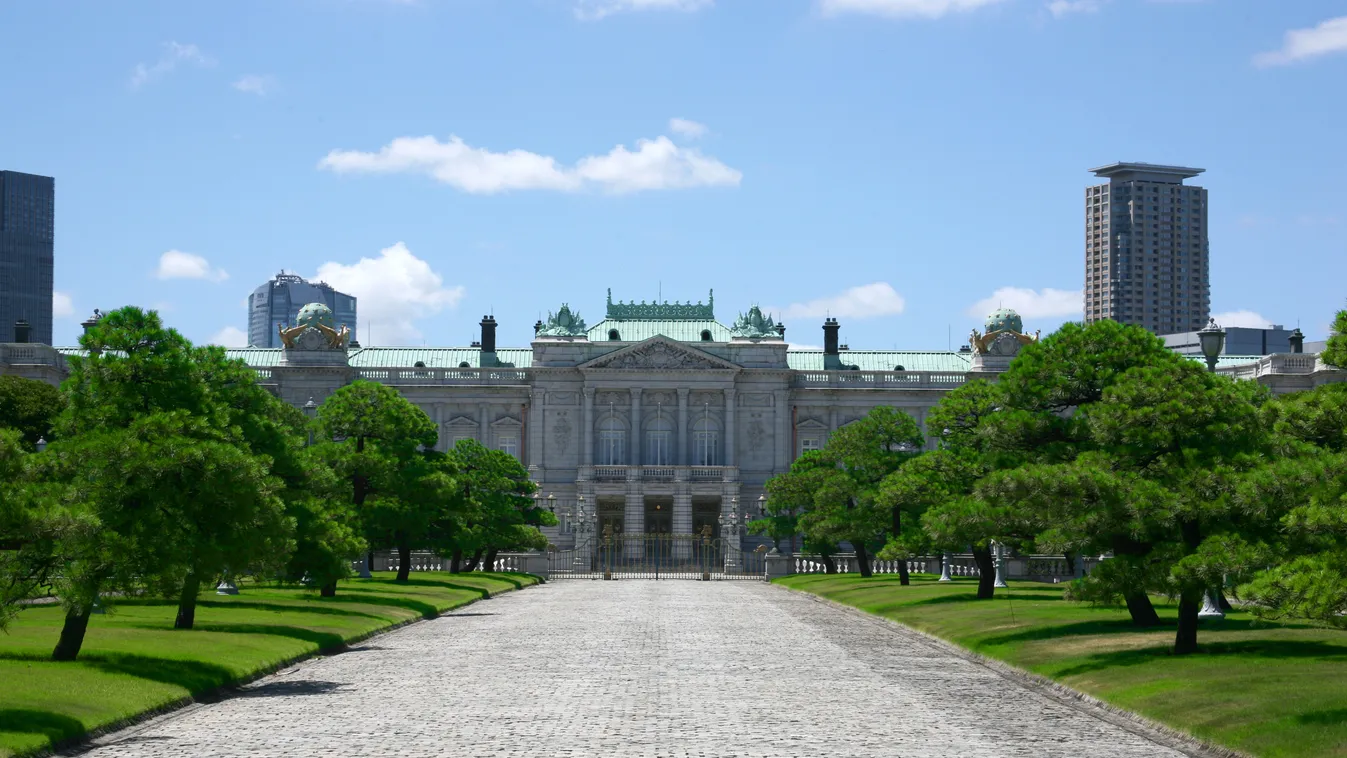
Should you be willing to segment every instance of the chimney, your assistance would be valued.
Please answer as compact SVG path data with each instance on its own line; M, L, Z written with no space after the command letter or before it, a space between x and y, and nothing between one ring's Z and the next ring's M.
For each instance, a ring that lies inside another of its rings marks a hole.
M496 353L496 331L497 323L492 315L485 315L480 323L481 329L481 349L483 353Z
M824 356L835 356L839 355L839 334L840 326L835 318L825 318L825 322L823 326L824 336Z
M540 319L535 322L534 328L535 338L544 326L543 322Z
M31 327L29 323L24 319L19 319L14 325L14 343L27 343L30 341Z
M1290 352L1294 354L1298 354L1303 353L1304 341L1304 336L1300 329L1296 328L1289 336Z

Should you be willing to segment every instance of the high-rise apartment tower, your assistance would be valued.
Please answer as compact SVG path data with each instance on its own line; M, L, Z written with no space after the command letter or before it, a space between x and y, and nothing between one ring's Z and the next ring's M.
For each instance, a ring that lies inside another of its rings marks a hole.
M295 326L300 308L310 303L323 303L332 310L337 327L344 325L350 329L352 342L356 340L357 326L357 298L337 291L324 282L311 283L294 274L280 273L272 280L258 287L249 297L248 306L249 318L248 339L251 347L280 347L277 326Z
M53 329L54 209L54 178L11 171L0 171L0 343L15 341L15 323L22 319L30 324L29 341L51 345Z
M1104 319L1143 326L1156 335L1194 331L1206 325L1210 312L1209 272L1207 224L1208 197L1205 188L1183 185L1183 180L1199 175L1204 169L1141 163L1116 163L1091 170L1097 176L1108 179L1108 183L1085 189L1085 266L1084 313L1087 324Z

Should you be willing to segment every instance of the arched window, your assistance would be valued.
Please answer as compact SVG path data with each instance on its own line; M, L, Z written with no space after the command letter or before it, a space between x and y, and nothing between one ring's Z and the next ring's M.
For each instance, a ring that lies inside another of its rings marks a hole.
M468 362L464 361L459 363L459 368L470 368L470 364Z
M712 466L719 465L718 434L718 427L715 421L706 416L695 421L693 428L693 464L701 466Z
M413 364L415 368L425 368L426 364L422 361L417 361Z
M603 465L625 465L625 424L623 420L614 415L609 415L600 421L599 432L598 464Z
M706 342L712 341L712 336L710 330L702 330L700 335L701 341Z
M906 370L904 366L901 364L897 364L899 365L895 365L893 370L899 372L904 371Z
M646 432L644 454L646 465L664 466L673 465L674 458L673 449L673 432L674 426L672 420L667 412L661 412L646 425Z
M611 341L620 341L620 335L617 329L611 329L608 333L608 339Z

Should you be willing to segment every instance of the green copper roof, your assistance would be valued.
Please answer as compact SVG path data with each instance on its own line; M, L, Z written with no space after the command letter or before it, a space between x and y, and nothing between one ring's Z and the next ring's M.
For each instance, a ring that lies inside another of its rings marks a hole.
M415 367L419 361L429 368L456 368L466 362L470 368L481 368L481 350L475 347L463 348L366 347L352 350L349 357L351 367L368 368L400 368ZM516 368L530 368L533 354L531 348L499 348L496 355L500 364L511 364Z
M647 321L715 321L713 309L714 302L713 291L709 292L708 304L696 303L661 302L641 303L632 302L626 303L612 301L611 287L608 291L606 310L606 319L620 321L642 320Z
M691 342L703 342L701 334L704 330L710 332L711 342L730 342L731 334L728 328L713 320L622 320L606 319L588 329L587 336L591 342L610 342L610 330L617 330L621 342L638 342L659 335L678 341Z
M892 371L901 365L905 371L936 371L967 372L971 366L971 354L945 351L883 351L847 350L840 353L841 363L858 366L862 371ZM824 355L822 350L790 350L787 354L788 367L794 370L813 371L824 371Z

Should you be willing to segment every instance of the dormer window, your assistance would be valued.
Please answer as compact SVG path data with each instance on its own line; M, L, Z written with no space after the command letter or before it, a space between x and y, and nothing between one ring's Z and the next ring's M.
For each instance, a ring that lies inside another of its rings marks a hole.
M611 341L620 341L620 335L617 329L611 329L608 333L608 339Z
M415 368L425 368L426 364L422 361L417 361L413 364Z
M464 361L459 363L459 368L470 368L470 364L468 362Z
M897 364L899 365L895 365L893 370L897 372L901 372L906 370L905 367L901 364Z
M706 342L712 342L712 336L710 330L702 330L700 335L701 341Z

